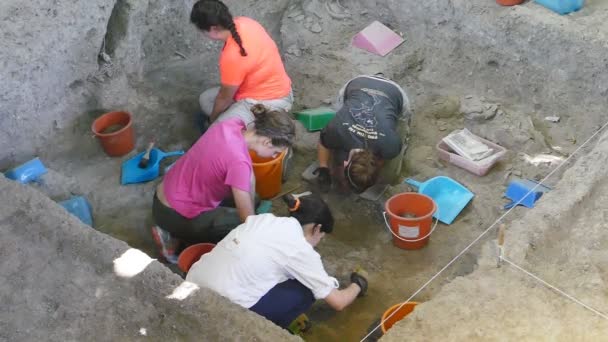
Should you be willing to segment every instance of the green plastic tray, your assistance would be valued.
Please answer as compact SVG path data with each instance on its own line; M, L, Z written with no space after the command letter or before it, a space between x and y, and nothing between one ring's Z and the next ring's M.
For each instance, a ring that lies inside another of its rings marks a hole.
M322 129L332 120L336 113L332 108L326 107L318 107L320 108L309 109L301 111L295 113L297 120L301 122L305 126L308 131L317 131Z

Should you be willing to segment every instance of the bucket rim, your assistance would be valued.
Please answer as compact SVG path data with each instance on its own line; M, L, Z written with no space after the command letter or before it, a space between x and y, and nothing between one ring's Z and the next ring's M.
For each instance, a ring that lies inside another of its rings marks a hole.
M95 119L91 125L91 129L95 136L102 137L108 137L117 135L123 132L132 126L132 122L133 122L131 113L127 111L112 111L103 114ZM128 119L127 124L119 130L111 133L104 133L100 132L95 129L95 123L103 117L112 115L113 114L126 114L126 115Z
M420 302L412 301L408 301L404 303L402 302L393 305L383 312L381 319L381 324L380 324L383 334L386 334L388 330L385 326L385 321L390 314L400 306L403 305L403 307L410 305L414 306L415 307L420 304Z
M437 205L431 197L427 195L415 192L403 192L394 195L386 200L384 207L386 212L391 218L398 219L404 219L404 218L396 214L391 211L388 204L393 200L403 195L417 195L425 198L431 201L433 207L431 211L427 215L416 217L416 220L421 220L426 219L433 216L437 210Z
M209 248L209 251L205 252L200 255L201 256L210 252L216 247L216 244L204 242L203 243L199 243L189 246L182 251L178 257L178 268L184 272L187 272L189 268L185 269L186 268L184 264L191 261L192 255L196 254L193 252L203 248ZM191 267L193 263L189 266Z
M285 149L280 155L273 159L269 161L265 162L259 162L257 163L252 161L252 165L259 166L263 166L275 164L279 162L280 161L282 161L287 153L288 149ZM255 152L256 151L250 150L251 151Z

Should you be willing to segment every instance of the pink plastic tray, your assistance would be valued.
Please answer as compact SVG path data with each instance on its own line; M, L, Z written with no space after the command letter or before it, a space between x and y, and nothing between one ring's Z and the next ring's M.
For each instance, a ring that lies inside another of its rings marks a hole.
M358 33L353 37L352 44L357 47L378 55L382 56L386 55L398 46L404 42L404 39L399 35L383 24L377 21L375 21Z
M494 154L478 162L469 160L457 154L446 144L441 140L436 146L440 159L462 168L478 176L485 176L489 171L497 162L503 158L507 151L506 149L492 142L477 136L478 140L489 146L495 151Z

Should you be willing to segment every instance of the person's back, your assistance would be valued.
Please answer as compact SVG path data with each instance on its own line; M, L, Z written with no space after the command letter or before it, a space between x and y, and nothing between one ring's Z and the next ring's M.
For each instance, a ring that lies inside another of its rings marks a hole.
M298 262L321 263L320 257L306 240L301 227L295 218L277 217L271 214L249 216L246 222L233 230L214 249L211 253L205 255L196 263L192 267L187 276L186 280L211 289L246 308L253 306L260 298L276 285L293 277L290 271L295 258ZM301 282L318 289L315 294L322 298L326 296L335 287L333 283L327 281L330 277L325 273L318 276L312 274Z
M164 193L171 207L184 216L190 218L194 217L203 212L216 208L222 200L230 194L230 186L236 186L245 191L249 191L250 185L250 175L252 171L252 163L242 131L246 128L239 119L231 119L214 126L193 145L176 163L169 171L164 178Z
M388 183L396 183L400 175L403 157L407 146L411 116L408 97L402 87L392 80L376 76L358 76L346 83L339 93L337 100L338 110L335 116L321 132L318 148L319 167L317 171L320 190L325 193L330 190L333 177L341 191L346 191L350 188L359 194L376 183L379 178ZM333 170L330 176L329 163L330 159L334 161Z
M342 141L338 144L346 154L353 148L370 148L379 156L385 159L391 159L397 155L401 148L401 138L396 131L397 123L402 114L405 99L403 92L398 85L383 79L371 77L359 77L350 81L344 91L344 104L338 111L330 127L335 125L337 137Z
M271 214L252 216L228 235L209 253L204 255L190 269L186 280L213 290L234 302L270 320L283 328L287 328L294 319L309 309L316 299L323 299L334 309L341 310L350 304L358 295L362 295L367 290L367 280L355 272L350 275L352 284L341 290L336 279L328 275L323 266L320 256L314 249L325 235L333 230L334 221L330 209L319 196L297 196L287 195L282 198L287 204L291 218L277 217Z
M285 70L277 47L275 43L263 27L256 21L247 17L236 17L234 21L236 28L240 35L243 47L248 56L241 56L240 47L232 37L227 40L220 58L220 69L223 84L229 84L240 85L235 97L236 101L247 98L259 100L275 99L287 96L291 90L291 81Z

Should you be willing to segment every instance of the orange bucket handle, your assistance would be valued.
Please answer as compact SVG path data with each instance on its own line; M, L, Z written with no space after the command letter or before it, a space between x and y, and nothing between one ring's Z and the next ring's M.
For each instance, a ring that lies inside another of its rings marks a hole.
M393 236L402 241L407 242L416 242L421 241L427 238L433 233L436 228L439 221L438 218L435 218L435 223L429 233L423 237L416 239L406 239L399 236L392 231L388 222L386 215L386 211L383 211L383 215L386 227ZM436 208L436 213L438 213L440 208ZM435 216L439 217L439 214Z

